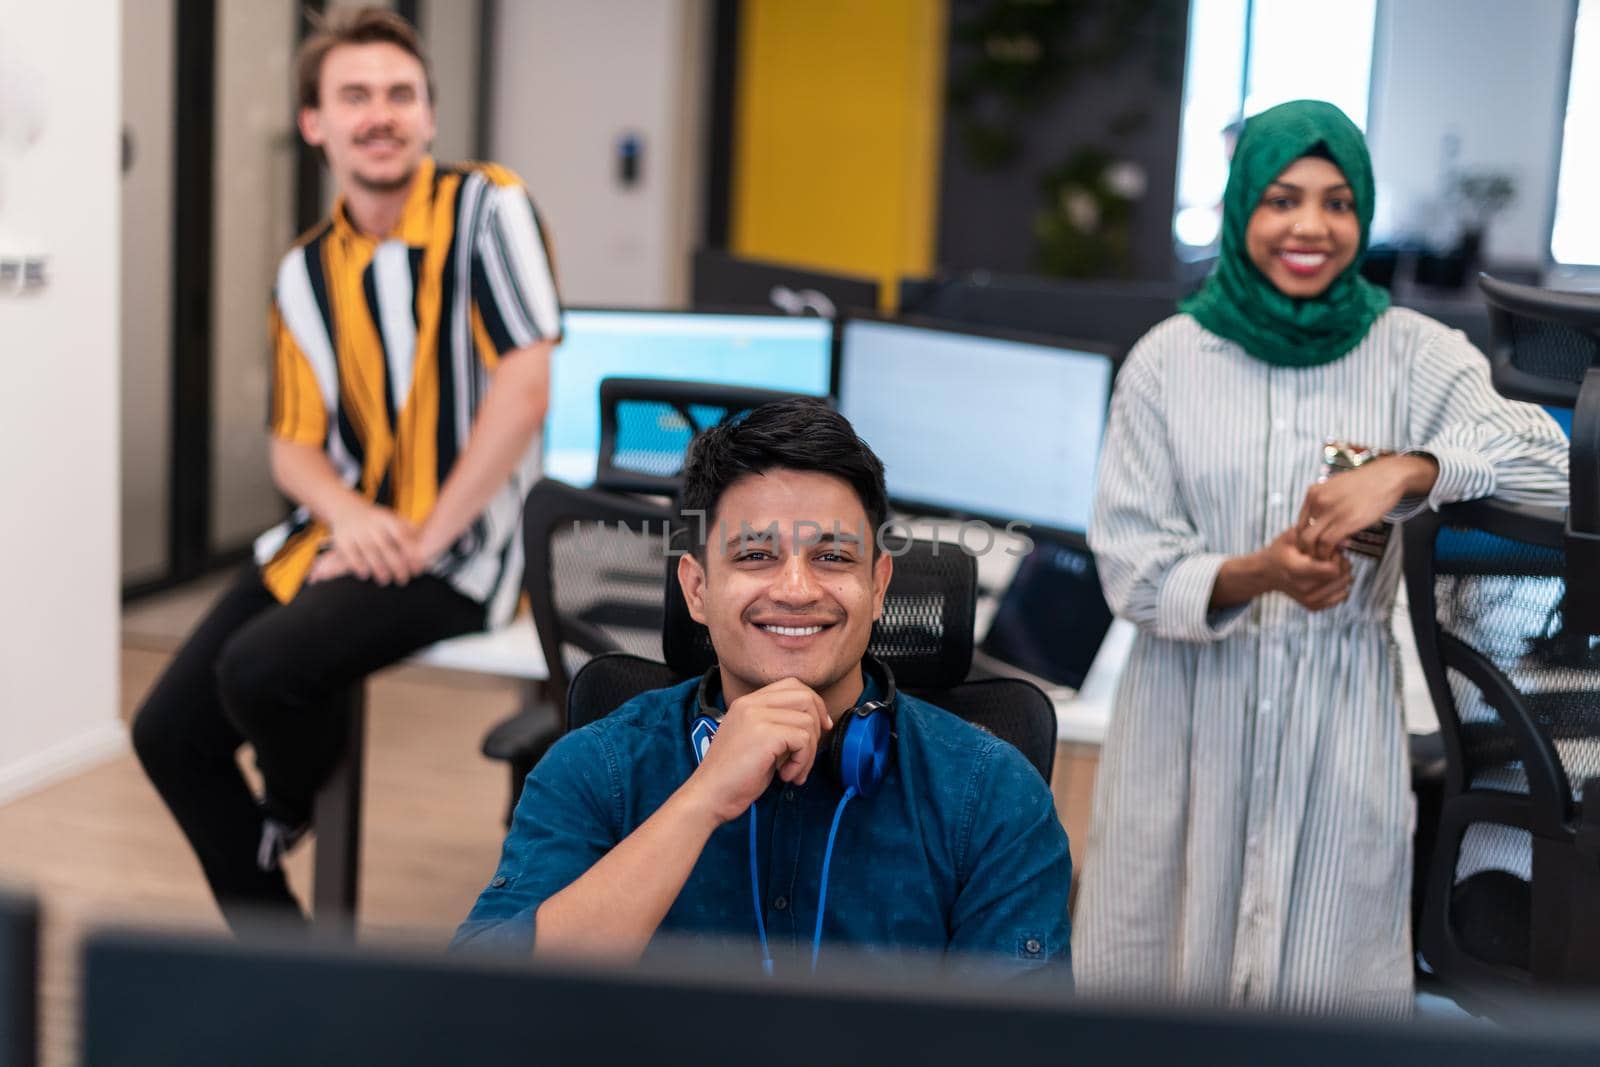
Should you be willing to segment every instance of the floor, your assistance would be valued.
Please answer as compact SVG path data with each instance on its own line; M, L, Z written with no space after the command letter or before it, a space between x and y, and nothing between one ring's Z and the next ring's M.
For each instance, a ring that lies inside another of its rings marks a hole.
M504 765L481 757L477 747L490 726L519 708L523 695L518 684L422 668L396 668L369 682L369 720L360 912L362 937L402 936L411 943L443 945L490 876L499 852L509 778ZM41 1051L44 1067L64 1067L77 1061L77 950L85 930L109 922L221 930L223 925L185 841L129 753L0 808L0 881L35 891L43 907ZM138 604L124 615L121 703L125 721L161 672L172 650L220 587L211 584ZM310 884L312 849L303 844L288 860L291 882L304 899Z
M504 765L483 758L477 747L490 726L517 710L523 699L518 683L426 668L403 667L384 672L370 681L360 925L364 940L403 938L408 944L443 945L492 872L500 847L509 778ZM87 929L117 923L217 930L224 929L191 852L130 753L0 807L0 881L36 892L43 906L41 1053L42 1067L66 1067L77 1062L78 948ZM123 613L120 713L128 720L178 645L229 578L224 576L139 602ZM1078 861L1086 832L1095 761L1093 747L1063 746L1052 785ZM312 849L302 844L287 861L291 882L304 900L310 887Z

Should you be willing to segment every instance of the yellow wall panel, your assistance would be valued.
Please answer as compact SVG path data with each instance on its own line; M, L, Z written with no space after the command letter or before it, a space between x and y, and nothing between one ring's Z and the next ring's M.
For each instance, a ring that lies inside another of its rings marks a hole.
M733 165L731 247L736 254L878 278L890 296L901 274L925 275L933 266L946 23L945 0L745 0L741 15Z

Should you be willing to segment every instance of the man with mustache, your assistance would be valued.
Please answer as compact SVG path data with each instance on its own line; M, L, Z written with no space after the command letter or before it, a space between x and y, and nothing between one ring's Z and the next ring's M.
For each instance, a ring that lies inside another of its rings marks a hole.
M688 611L707 628L718 662L705 677L640 696L554 745L528 778L495 875L457 935L458 944L502 943L539 953L637 958L658 934L745 941L768 970L805 971L829 945L933 954L961 969L1067 977L1070 852L1047 785L1016 748L928 703L897 692L889 668L865 654L874 621L881 613L894 562L877 537L889 517L882 464L844 418L821 401L806 399L767 404L699 438L685 467L683 505L696 543L676 567Z
M191 843L225 916L235 927L260 910L300 916L278 861L307 825L314 793L338 761L346 734L338 698L370 673L436 641L508 619L519 595L521 559L518 531L522 498L539 472L538 440L547 404L549 357L561 331L558 298L539 218L519 178L495 164L440 165L427 154L436 126L429 62L412 25L383 7L333 13L304 42L297 57L299 132L324 156L338 196L330 216L300 238L281 263L271 307L271 466L277 486L297 506L286 520L256 541L255 559L183 646L136 716L132 736L141 762ZM248 740L264 783L259 799L241 775L234 754Z

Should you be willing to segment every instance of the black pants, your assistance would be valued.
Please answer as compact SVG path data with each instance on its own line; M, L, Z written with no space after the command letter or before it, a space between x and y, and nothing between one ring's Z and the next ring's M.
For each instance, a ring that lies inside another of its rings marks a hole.
M226 919L237 929L262 913L301 915L280 869L259 870L256 854L266 813L294 825L309 819L315 793L339 761L347 734L350 691L368 675L438 640L483 628L484 608L432 575L389 588L350 577L306 586L290 604L278 604L251 565L187 640L137 713L132 726L133 744L141 763L193 847ZM236 762L236 751L248 740L267 790L263 803L253 795Z

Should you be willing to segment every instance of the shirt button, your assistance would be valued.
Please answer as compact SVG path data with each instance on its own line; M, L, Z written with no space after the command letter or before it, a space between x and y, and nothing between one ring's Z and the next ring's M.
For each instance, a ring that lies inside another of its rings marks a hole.
M1260 702L1260 711L1270 713L1273 709L1273 702L1269 699L1265 699Z
M793 801L795 796L793 789L785 789L782 795L783 800L788 801Z
M1273 506L1278 506L1282 504L1284 499L1282 492L1272 492L1269 497L1269 503Z
M1286 421L1282 418L1273 419L1273 429L1282 432L1286 427Z
M501 888L506 884L507 880L504 876L497 876L490 882L492 888Z
M1039 940L1031 938L1025 941L1024 946L1027 953L1032 954L1039 954L1042 950L1042 945Z
M788 906L788 899L782 895L774 899L773 906L775 909L780 911L785 910Z

